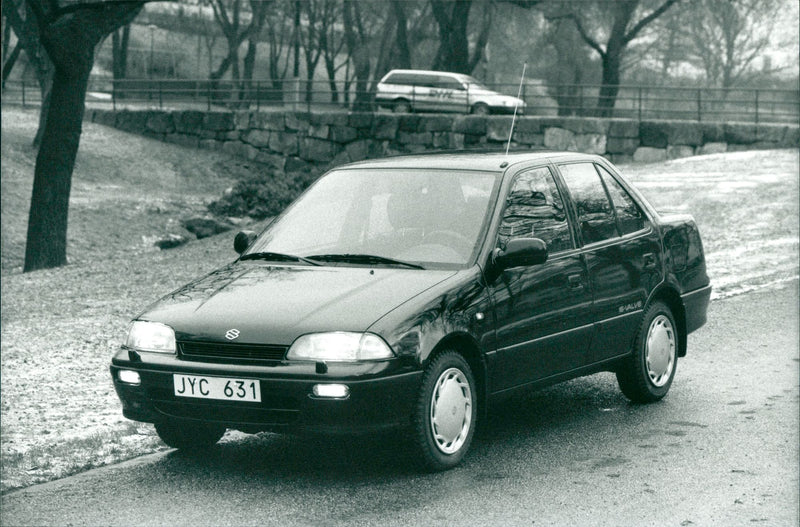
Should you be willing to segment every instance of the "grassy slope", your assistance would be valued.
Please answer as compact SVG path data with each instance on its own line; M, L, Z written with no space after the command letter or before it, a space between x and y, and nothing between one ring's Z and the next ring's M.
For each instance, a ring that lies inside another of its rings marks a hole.
M69 266L59 269L20 274L34 158L29 143L36 125L36 114L6 107L2 114L2 305L2 338L0 342L2 413L2 474L0 491L27 485L163 448L150 426L124 420L108 374L109 359L123 337L128 321L148 303L185 282L233 259L232 234L223 234L162 253L151 246L154 236L179 231L177 220L219 195L237 176L255 168L222 155L162 143L93 124L86 124L74 177L69 230ZM798 223L798 151L742 153L699 157L659 164L624 166L624 170L657 205L689 210L698 218L708 252L709 270L718 293L729 294L797 277Z
M2 108L2 352L2 479L0 489L22 486L155 449L159 444L149 427L136 427L122 418L108 373L109 357L118 346L129 320L150 302L183 283L234 258L231 234L224 234L163 252L153 247L153 239L168 232L181 233L179 219L204 210L206 203L232 184L235 176L256 168L220 154L168 145L98 125L86 123L73 179L68 236L68 267L21 275L21 269L35 155L29 145L35 131L36 113L12 108ZM138 430L145 434L132 441L130 436Z

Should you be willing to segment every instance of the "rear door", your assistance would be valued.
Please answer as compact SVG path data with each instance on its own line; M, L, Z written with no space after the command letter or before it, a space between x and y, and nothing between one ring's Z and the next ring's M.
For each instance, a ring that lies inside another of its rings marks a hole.
M558 168L569 192L577 220L578 233L590 279L593 298L592 318L596 324L589 354L589 361L594 364L629 352L636 336L649 292L662 280L662 256L660 240L646 215L616 177L603 165L590 162L560 163Z
M489 288L495 303L497 350L491 370L492 391L500 391L539 380L584 366L591 332L591 292L583 259L575 245L563 197L549 167L527 169L515 177L508 193L496 243L500 248L513 238L539 238L546 242L549 250L548 261L539 265L507 269L490 281Z

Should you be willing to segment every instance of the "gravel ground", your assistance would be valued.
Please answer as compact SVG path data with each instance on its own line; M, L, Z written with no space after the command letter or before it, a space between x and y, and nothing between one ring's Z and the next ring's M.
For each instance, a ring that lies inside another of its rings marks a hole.
M70 213L68 267L21 274L34 153L28 145L37 126L35 112L4 108L2 114L2 251L0 262L1 291L0 394L2 407L0 492L22 487L165 448L150 426L124 420L108 372L109 359L123 338L128 321L152 301L193 278L232 260L232 233L195 241L174 250L160 251L152 247L153 239L168 232L180 233L179 219L204 210L205 203L219 196L236 177L258 168L220 154L169 145L90 123L85 125L73 183ZM630 165L622 168L657 205L692 211L701 227L717 295L726 296L798 279L798 151L790 150L697 157L656 165ZM236 440L237 434L229 433L224 440Z

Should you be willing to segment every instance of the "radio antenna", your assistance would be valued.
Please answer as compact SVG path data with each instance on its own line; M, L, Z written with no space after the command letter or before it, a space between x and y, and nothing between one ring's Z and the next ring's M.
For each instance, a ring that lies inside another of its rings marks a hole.
M512 138L519 103L518 101L515 105L508 141L505 155L508 156L509 151ZM519 87L517 99L520 100L521 94L523 84L527 65L526 61L523 66L523 69Z

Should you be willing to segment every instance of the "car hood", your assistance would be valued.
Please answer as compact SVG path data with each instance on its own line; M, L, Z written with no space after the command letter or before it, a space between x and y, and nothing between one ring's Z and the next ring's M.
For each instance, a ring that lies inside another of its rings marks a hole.
M288 345L304 333L327 331L365 331L378 319L406 301L455 274L454 270L420 270L399 268L269 265L262 262L241 262L226 266L173 292L151 306L137 318L155 321L172 326L178 339L223 340L227 330L237 329L240 335L234 342Z

